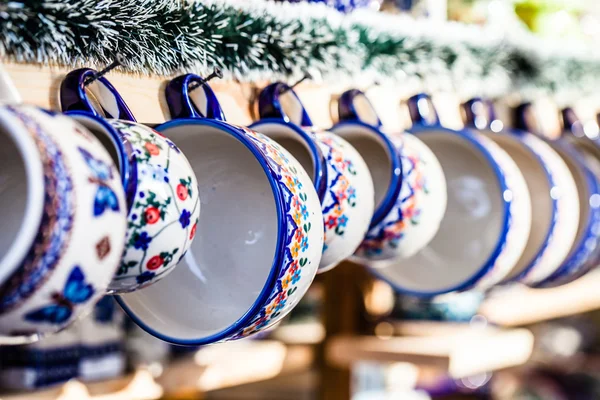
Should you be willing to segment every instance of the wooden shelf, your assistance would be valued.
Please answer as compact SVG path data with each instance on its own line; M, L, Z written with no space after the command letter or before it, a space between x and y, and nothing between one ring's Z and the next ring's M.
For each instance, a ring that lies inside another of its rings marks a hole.
M490 323L506 327L521 326L543 321L591 311L600 308L600 270L596 270L575 281L563 286L547 289L532 289L521 286L506 288L485 300L480 309L480 314L486 318Z
M528 361L533 351L534 338L532 333L526 329L517 329L504 331L483 329L468 331L463 333L444 336L401 337L381 338L374 336L350 337L340 336L332 339L329 343L326 350L326 356L329 362L339 367L347 368L357 361L366 360L386 362L406 362L425 367L433 367L444 370L451 376L455 378L465 377L479 373L502 369L522 365Z
M36 391L0 394L0 400L152 400L162 398L201 398L203 393L307 371L313 367L315 355L312 346L298 345L287 346L277 341L246 341L219 344L203 348L191 355L169 364L158 378L154 378L147 370L141 370L131 375L115 379L93 382L82 382L75 380L48 389Z

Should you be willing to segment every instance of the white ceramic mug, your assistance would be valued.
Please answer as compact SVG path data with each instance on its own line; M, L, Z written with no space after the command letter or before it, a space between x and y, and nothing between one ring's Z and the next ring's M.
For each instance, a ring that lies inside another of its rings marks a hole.
M92 308L96 300L104 294L118 266L123 250L127 209L118 171L111 157L98 140L83 127L68 117L30 106L2 106L0 112L0 202L3 224L0 246L0 334L2 343L30 340L59 331Z
M298 159L306 170L312 172L313 181L320 195L325 227L325 243L319 272L327 271L354 253L362 241L368 229L374 210L374 190L373 181L366 163L357 150L347 141L331 132L315 128L297 94L286 83L278 82L267 86L261 92L259 98L259 108L260 120L249 126L275 140L287 149Z
M428 96L422 94L411 97L408 102L410 113L414 123L409 132L415 135L431 149L442 166L447 182L447 209L438 231L429 244L414 256L396 261L372 261L368 263L375 274L391 283L398 291L417 296L430 297L450 292L472 289L486 290L504 279L517 263L524 250L531 226L531 204L526 182L518 167L509 155L484 135L468 130L455 131L441 126L431 100Z
M436 234L446 210L447 198L446 180L441 165L431 150L415 136L404 132L386 133L378 116L365 94L358 90L354 89L343 93L339 99L338 106L339 123L332 127L331 131L341 136L358 150L367 163L374 181L376 206L369 230L361 245L355 254L356 258L368 260L381 260L411 257L428 244Z
M198 345L247 337L263 331L282 319L295 307L311 284L320 263L323 243L323 220L319 200L310 178L299 162L277 143L259 133L223 121L224 117L213 91L205 83L196 89L205 106L196 109L189 100L189 86L203 81L197 76L176 78L167 85L166 96L173 120L155 128L185 151L196 174L203 208L194 242L178 267L161 281L143 290L119 296L118 301L131 318L146 331L168 342L185 345ZM190 118L179 118L183 111Z
M172 272L193 241L200 213L200 203L196 177L186 157L175 144L151 128L136 122L133 115L116 90L106 78L101 77L86 87L85 82L94 76L95 71L88 68L82 68L68 73L61 84L60 95L62 110L87 128L107 149L118 166L128 205L128 226L123 256L118 270L109 288L109 293L122 293L136 290L149 286Z
M504 282L520 282L530 285L535 285L545 280L558 270L563 264L575 242L579 225L580 213L579 196L575 179L569 167L557 151L541 139L526 131L515 129L505 129L501 121L496 119L492 102L477 99L472 99L464 104L462 108L466 125L484 134L507 152L517 164L526 180L532 200L532 227L524 253L517 264L506 278Z

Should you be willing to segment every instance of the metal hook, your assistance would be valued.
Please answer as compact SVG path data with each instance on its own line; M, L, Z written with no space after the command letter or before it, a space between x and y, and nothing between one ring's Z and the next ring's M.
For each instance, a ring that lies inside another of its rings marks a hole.
M306 72L302 78L290 86L283 87L279 92L279 94L283 94L294 88L300 84L304 81L308 79L312 79L312 75L310 73Z
M124 64L125 58L119 54L116 54L115 59L111 64L100 71L99 72L95 72L93 76L89 77L82 85L87 86L103 76L112 70L119 66Z
M214 78L219 78L220 80L223 76L223 73L221 69L217 67L214 67L214 69L212 73L208 76L204 78L199 81L195 81L191 84L190 85L187 92L191 92L195 90L206 83Z

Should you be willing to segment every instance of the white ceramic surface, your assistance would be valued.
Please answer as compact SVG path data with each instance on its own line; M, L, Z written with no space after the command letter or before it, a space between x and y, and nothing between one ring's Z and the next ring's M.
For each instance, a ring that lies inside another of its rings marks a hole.
M525 179L512 159L492 141L477 133L469 131L456 132L439 127L415 126L412 130L433 152L443 168L448 188L448 200L446 212L436 235L425 248L410 258L388 261L373 261L368 264L375 268L376 273L394 285L397 290L421 296L431 296L458 290L477 289L484 290L503 279L517 263L523 252L531 224L531 205Z
M117 120L108 120L103 124L97 117L83 113L71 113L70 116L82 124L100 140L113 157L116 164L121 166L121 173L129 207L127 234L125 240L125 248L118 271L109 287L109 293L122 293L140 289L155 283L172 271L190 246L194 238L201 209L196 177L185 155L169 140L150 128L133 122ZM115 142L120 140L125 146L118 146Z
M126 208L124 194L117 169L108 153L88 131L67 117L28 106L8 107L0 107L0 136L2 152L6 151L0 162L0 202L8 207L2 209L2 218L11 224L4 224L2 245L8 251L0 263L7 276L0 287L0 336L26 340L60 330L90 309L98 298L103 295L118 266L122 252L126 226ZM9 171L10 177L6 176L4 171Z
M185 151L198 178L202 210L195 240L178 267L163 280L143 290L120 296L119 301L129 315L144 329L163 340L183 344L202 344L245 337L260 331L280 320L295 306L311 284L320 263L323 243L323 224L319 201L309 176L295 159L283 148L263 135L222 122L196 119L169 122L156 128Z

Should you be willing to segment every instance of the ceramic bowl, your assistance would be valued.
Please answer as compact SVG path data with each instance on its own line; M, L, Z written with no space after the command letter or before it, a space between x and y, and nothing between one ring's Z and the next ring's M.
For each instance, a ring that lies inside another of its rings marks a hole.
M362 241L368 229L374 210L374 184L366 162L354 147L341 137L331 132L314 128L305 108L296 93L285 83L278 82L264 88L259 97L259 112L261 119L250 127L275 140L291 152L313 176L313 181L320 195L325 227L325 243L319 273L329 270L354 253ZM323 174L324 185L320 184L319 171ZM398 180L398 170L394 179Z
M581 276L596 266L600 255L600 179L594 172L595 168L597 172L598 163L596 157L591 157L593 149L583 138L577 139L568 134L568 126L567 131L561 138L546 141L560 156L568 167L575 180L576 188L564 194L565 196L578 197L580 213L578 218L572 217L577 225L574 243L560 267L549 276L542 280L534 282L533 286L540 287L551 287L568 283ZM516 125L522 129L529 129L534 132L536 128L527 122L537 120L530 103L524 103L516 109Z
M456 131L442 127L429 97L422 94L411 97L408 102L414 123L409 132L415 135L431 149L442 166L447 184L447 209L437 233L428 245L412 257L393 261L372 261L368 264L376 274L391 283L398 291L422 297L431 297L448 292L472 289L485 290L504 279L517 263L523 253L531 225L531 204L526 181L515 163L506 152L485 136L470 130Z
M246 337L262 331L282 319L297 304L309 287L319 266L323 243L323 221L318 197L310 178L298 161L282 147L262 134L215 119L197 117L170 121L155 128L186 152L197 176L203 211L200 217L196 238L178 268L166 278L146 289L117 297L119 303L134 321L152 335L174 344L197 345ZM173 116L177 114L175 109L190 98L172 85L167 85L167 100ZM198 89L217 107L216 97L207 84ZM223 116L221 111L212 115Z
M390 259L411 257L427 245L436 234L446 210L447 192L445 177L441 165L431 150L415 136L405 133L386 134L372 105L361 91L354 89L341 94L338 105L338 114L341 122L332 127L331 131L341 136L358 150L367 163L374 181L376 208L370 224L369 231L355 255L360 258L371 259Z
M90 69L80 69L68 73L61 85L61 106L68 115L83 125L98 138L109 152L118 166L128 203L128 227L121 264L109 288L109 293L121 293L140 289L153 284L172 271L191 245L199 218L200 204L197 179L186 157L174 143L149 127L136 123L134 117L108 80L101 78L89 85L89 91L85 90L84 83L95 72ZM117 119L103 119L100 114L108 117Z
M472 99L463 105L466 125L484 134L509 154L518 166L526 180L532 201L532 227L524 253L517 264L506 278L505 282L516 281L531 285L544 281L560 268L574 245L579 225L580 207L576 182L570 169L558 152L541 139L526 131L514 129L504 129L502 123L494 117L493 106L491 102L478 99Z
M119 264L126 227L126 211L125 198L116 168L108 152L86 129L65 116L29 106L2 106L0 111L0 208L3 222L0 243L0 341L4 343L34 340L41 336L59 331L92 308L96 300L104 294Z

